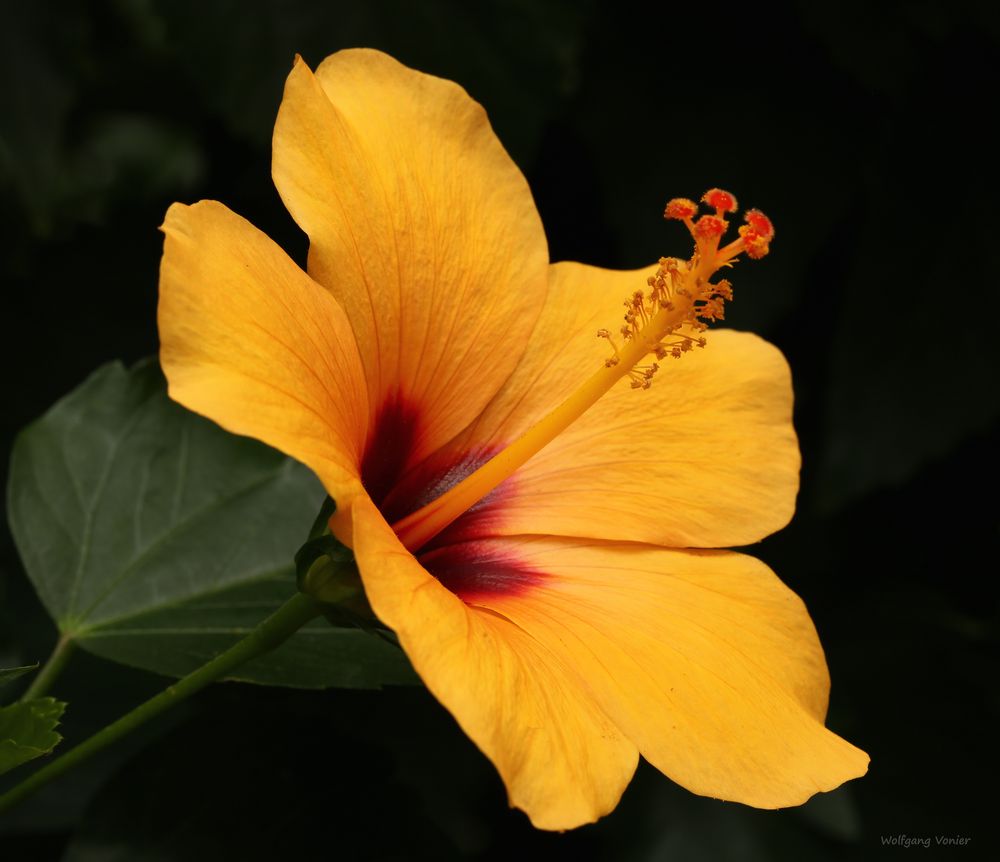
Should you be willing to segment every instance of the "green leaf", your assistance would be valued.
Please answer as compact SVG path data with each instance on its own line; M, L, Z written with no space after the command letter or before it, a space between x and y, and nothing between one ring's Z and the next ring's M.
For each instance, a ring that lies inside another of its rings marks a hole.
M19 436L12 458L8 505L12 531L31 581L62 633L93 653L130 665L172 675L185 675L242 637L296 590L293 555L304 539L323 497L323 488L305 467L254 441L229 434L168 400L161 371L150 361L128 370L117 362L103 367ZM335 629L321 621L300 632L280 649L240 669L239 679L267 684L320 688L330 686L372 687L415 679L400 649L356 628Z
M48 697L16 703L0 709L0 775L20 765L50 752L63 738L54 731L67 705Z
M295 582L290 570L284 574L243 584L220 592L203 594L181 604L133 616L128 622L95 630L80 643L92 653L139 667L178 677L190 673L246 635L263 617L278 607L295 590ZM304 688L368 688L386 684L415 684L418 680L399 647L357 628L333 627L324 619L315 620L276 650L239 668L230 678L248 682Z
M37 669L39 666L37 663L32 665L4 669L0 669L0 686L12 681L21 676Z

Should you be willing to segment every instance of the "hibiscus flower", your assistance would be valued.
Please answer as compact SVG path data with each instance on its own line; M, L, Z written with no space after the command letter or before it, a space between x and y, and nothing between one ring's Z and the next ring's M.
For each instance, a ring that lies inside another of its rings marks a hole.
M762 256L774 231L765 216L752 210L735 240L719 248L736 200L717 189L705 196L710 212L698 218L692 201L672 200L665 215L687 224L696 242L690 260L667 258L644 270L620 273L574 263L549 264L544 231L525 179L497 140L481 107L456 84L417 72L374 50L350 50L332 55L314 73L298 60L287 80L273 138L273 178L285 205L311 241L305 273L263 233L216 201L171 206L166 218L159 315L161 359L173 398L233 432L261 439L311 467L338 505L331 528L352 549L371 608L394 633L423 681L497 768L515 805L540 828L567 830L614 809L641 756L692 792L768 808L794 805L866 772L868 756L823 727L830 683L821 646L803 603L760 561L721 548L750 544L785 525L793 513L799 466L789 370L778 350L752 334L704 329L732 293L728 282L709 280L742 252Z

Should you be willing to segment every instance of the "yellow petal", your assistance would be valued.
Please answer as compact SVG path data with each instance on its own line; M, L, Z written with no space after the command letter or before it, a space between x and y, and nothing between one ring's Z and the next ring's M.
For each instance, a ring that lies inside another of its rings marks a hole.
M710 333L708 347L675 360L669 358L649 391L634 391L623 381L518 472L502 519L504 533L530 532L644 541L675 547L722 547L752 543L785 526L794 512L800 457L791 419L792 391L788 367L780 351L753 334L723 330Z
M803 603L758 560L731 552L684 552L646 546L526 537L493 540L519 568L546 573L527 589L495 587L472 600L509 620L570 666L603 710L654 766L693 792L768 809L794 805L866 772L868 756L823 727L829 682L822 649Z
M467 605L435 579L405 550L367 496L360 495L354 503L354 548L368 597L378 617L396 632L404 649L427 686L498 769L508 791L510 804L525 811L538 829L566 829L591 822L615 807L638 762L635 746L627 742L590 699L557 654L502 617Z
M779 350L751 333L709 329L706 348L662 360L650 390L636 391L623 379L562 434L531 459L482 506L449 531L449 541L469 534L469 520L485 523L488 534L549 534L647 542L675 547L722 547L752 543L783 527L793 515L801 460L791 419L793 394L788 366ZM557 405L612 353L606 341L595 337L599 328L613 329L621 317L623 299L642 286L656 267L633 271L610 271L575 263L553 265L548 301L519 366L473 426L449 446L436 454L400 487L412 487L434 475L455 476L456 464L475 466L510 442ZM400 507L392 516L409 514Z
M158 319L161 342L161 363L168 380L171 398L236 433L255 437L305 463L318 474L332 495L346 499L358 490L359 463L367 429L368 407L360 360L348 322L335 300L295 265L269 238L218 202L204 201L191 206L176 204L169 209L162 229L166 236L161 269Z
M289 75L274 134L273 176L286 207L310 238L309 272L341 302L355 330L369 386L373 437L391 438L398 452L394 462L381 465L373 494L378 500L399 473L449 440L478 414L515 366L543 302L547 284L547 249L541 224L525 179L498 142L483 111L458 85L410 69L372 49L336 53L321 64L315 75L299 60Z

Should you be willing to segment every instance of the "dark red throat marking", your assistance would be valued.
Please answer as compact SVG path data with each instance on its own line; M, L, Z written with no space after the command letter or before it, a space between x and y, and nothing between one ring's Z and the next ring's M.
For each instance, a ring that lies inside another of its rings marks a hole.
M473 604L493 596L508 596L520 594L539 584L547 575L527 566L513 555L500 550L492 543L480 541L469 541L432 550L422 554L418 558L421 564L449 590L468 603Z
M375 504L384 512L383 503L409 466L418 436L421 417L419 408L397 393L386 400L377 412L373 428L369 435L361 465L362 483Z
M392 524L434 500L488 461L501 447L472 451L448 444L418 463L414 463L422 422L422 411L414 402L396 394L386 400L378 411L362 457L361 474L363 485L388 522ZM452 592L468 602L479 596L519 593L544 576L522 565L513 557L500 551L491 543L483 541L493 535L490 528L502 514L503 502L513 486L510 479L496 488L415 553L420 562Z

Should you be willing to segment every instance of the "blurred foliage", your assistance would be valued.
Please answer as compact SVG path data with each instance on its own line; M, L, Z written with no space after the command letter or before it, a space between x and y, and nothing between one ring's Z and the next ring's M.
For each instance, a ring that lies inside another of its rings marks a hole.
M0 775L34 759L51 752L63 738L54 730L67 705L50 697L25 700L0 708Z
M313 65L338 47L382 47L410 65L456 80L485 105L498 134L530 178L555 258L626 268L686 250L685 238L658 218L665 199L719 185L772 215L779 229L771 258L739 268L730 324L759 331L783 348L793 367L805 468L798 515L791 526L756 549L806 601L823 636L833 679L830 725L873 755L869 777L793 812L759 812L689 796L644 766L617 812L600 823L562 836L537 833L506 807L500 780L424 690L294 692L217 685L185 709L0 821L4 858L100 860L217 858L286 846L295 858L329 858L342 842L344 858L503 858L532 851L581 860L865 859L882 857L881 835L968 835L962 858L989 858L997 755L997 596L991 556L1000 530L997 507L977 501L998 474L998 299L989 274L996 137L991 127L1000 27L996 5L974 0L757 4L738 7L526 0L378 2L131 0L44 1L0 6L0 213L5 385L0 441L9 452L15 433L104 362L154 354L159 221L172 200L222 199L303 260L305 244L269 182L269 137L283 82L296 51ZM163 679L80 653L52 693L72 704L59 731L76 742L162 685ZM0 667L43 660L56 638L6 534L0 541ZM264 795L257 775L277 781Z
M40 666L36 664L21 667L0 669L0 686L1 686L19 677L32 672Z

